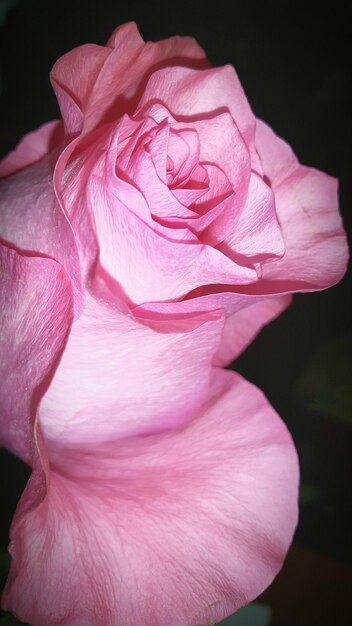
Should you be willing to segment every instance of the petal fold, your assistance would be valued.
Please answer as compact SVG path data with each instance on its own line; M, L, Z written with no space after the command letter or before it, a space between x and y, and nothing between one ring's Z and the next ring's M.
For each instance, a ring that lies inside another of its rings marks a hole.
M33 437L33 423L38 403L52 376L64 346L72 320L72 289L65 271L59 264L50 259L20 255L6 246L0 245L1 280L0 287L0 354L1 388L0 443L31 465L34 450Z
M80 265L76 241L71 224L66 217L58 202L54 191L52 166L48 157L12 176L0 181L0 191L2 202L0 217L0 233L3 240L20 251L31 254L43 255L56 260L65 268L72 281L75 300L75 316L79 315L83 302L83 296Z
M85 450L72 449L59 459L53 458L46 499L14 525L12 540L13 565L11 575L4 594L4 607L13 611L23 620L42 626L128 626L205 626L211 619L219 621L250 601L268 586L280 568L293 534L297 518L297 489L298 471L296 453L286 428L264 397L257 389L232 372L217 371L207 402L195 418L182 427L162 434L126 439Z

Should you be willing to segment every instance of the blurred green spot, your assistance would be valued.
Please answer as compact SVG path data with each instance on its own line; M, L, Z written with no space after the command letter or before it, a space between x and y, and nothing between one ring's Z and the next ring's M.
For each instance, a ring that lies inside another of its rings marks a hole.
M300 492L299 501L301 506L313 503L314 502L318 502L322 497L322 490L319 485L312 483L302 482L300 486Z
M220 622L218 626L269 626L271 618L272 612L271 608L258 603L250 603L231 616Z
M352 336L345 336L324 345L315 352L309 360L296 386L295 395L298 402L307 412L316 413L338 420L351 426L352 422Z
M4 584L6 580L10 563L10 557L6 546L4 545L0 545L0 586L2 587Z
M23 622L21 622L18 620L12 615L8 613L7 613L0 617L0 626L25 626Z

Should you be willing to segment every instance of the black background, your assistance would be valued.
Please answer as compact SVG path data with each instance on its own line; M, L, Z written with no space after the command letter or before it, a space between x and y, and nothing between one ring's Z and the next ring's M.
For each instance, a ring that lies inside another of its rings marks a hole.
M267 122L292 145L301 162L323 170L339 178L341 210L346 228L351 234L351 139L352 77L348 60L351 50L347 3L335 2L328 5L284 0L277 2L224 2L217 0L207 4L193 1L155 2L76 0L56 2L37 0L14 0L1 29L1 93L0 102L1 154L7 153L25 133L50 119L58 117L58 108L48 80L49 70L60 55L78 45L89 42L103 44L117 25L130 20L136 21L144 39L157 40L176 34L194 36L206 51L213 66L230 63L235 66L255 114ZM339 285L323 293L296 295L290 309L264 330L233 366L262 389L289 426L299 451L302 473L302 495L301 518L295 540L297 545L311 549L345 563L352 563L352 549L348 541L352 518L350 506L352 403L346 391L348 382L352 380L351 368L350 279L348 274ZM332 368L346 376L344 411L349 419L342 420L325 410L315 411L297 393L299 381L317 350L331 351ZM1 541L6 544L9 523L17 500L26 480L27 470L5 452L1 452ZM343 355L346 367L341 367L339 349Z

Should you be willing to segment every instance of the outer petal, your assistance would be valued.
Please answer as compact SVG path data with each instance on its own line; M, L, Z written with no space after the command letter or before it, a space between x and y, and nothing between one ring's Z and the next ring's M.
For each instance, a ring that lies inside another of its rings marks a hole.
M277 213L286 247L286 251L283 258L263 266L263 281L260 286L260 291L268 293L322 289L332 285L339 281L345 272L348 256L348 249L341 219L338 211L337 194L337 181L331 177L314 169L299 165L289 146L274 134L270 128L261 123L257 128L256 144L265 174L269 177L275 196Z
M34 131L25 135L16 148L0 161L0 178L6 177L37 162L50 153L60 142L63 137L62 120L54 120L43 125Z
M292 149L284 140L277 136L269 126L257 118L256 122L255 143L261 159L262 165L265 169L265 175L269 180L271 184L277 186L284 180L294 172L298 165L298 160Z
M39 420L45 437L55 441L56 446L81 443L105 441L135 434L148 434L171 428L190 418L203 403L208 392L212 361L220 341L223 325L221 311L177 321L172 320L139 322L128 315L87 297L86 306L79 320L73 325L65 352L51 384L42 401L39 411Z
M38 257L23 256L0 244L1 281L0 286L0 375L1 379L0 414L0 443L27 462L31 464L33 451L33 438L32 421L40 398L48 384L57 364L57 360L63 348L71 322L72 294L70 282L63 268L55 261Z
M297 517L297 459L291 439L284 425L259 391L234 373L219 371L207 404L199 415L185 426L164 434L125 440L94 448L94 453L73 450L52 467L46 500L15 522L12 540L13 565L4 596L4 606L14 612L22 619L40 626L123 626L205 626L210 620L219 621L258 595L271 581L280 568L293 534Z
M129 112L134 110L134 102L138 97L138 89L143 88L143 84L152 71L166 62L170 65L176 62L180 64L205 65L205 54L193 38L185 37L175 37L157 42L144 42L139 33L135 23L128 23L116 29L110 38L106 47L91 45L82 46L61 57L53 67L51 74L52 83L57 96L68 133L82 132L83 125L86 133L103 120L116 119L126 112L126 99Z
M83 299L81 283L81 275L76 242L71 226L58 203L53 187L52 176L52 170L49 158L46 158L22 171L0 182L0 191L2 203L0 214L0 233L3 240L20 250L28 253L48 256L60 262L66 269L73 283L75 299L75 312L77 316L81 308Z

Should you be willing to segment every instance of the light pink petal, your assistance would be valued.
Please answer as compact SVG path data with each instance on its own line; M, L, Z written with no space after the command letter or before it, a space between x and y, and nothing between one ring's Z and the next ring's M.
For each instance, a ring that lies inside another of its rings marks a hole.
M230 65L225 67L202 70L197 70L181 67L172 67L162 69L153 73L147 84L137 109L137 113L152 102L158 101L168 108L176 119L188 121L213 117L215 113L226 111L230 113L255 161L256 157L254 145L255 119L235 71Z
M231 316L248 307L268 300L273 297L267 294L239 293L239 287L231 287L227 285L209 285L195 290L185 299L181 301L171 302L150 302L139 305L132 308L134 315L141 319L159 319L165 316L169 316L174 319L182 319L185 315L190 316L196 313L207 313L214 311L222 310L226 318ZM261 317L257 323L261 324Z
M170 183L174 188L186 184L199 162L200 156L200 146L198 133L191 127L178 130L176 125L171 130L169 141L168 153L173 163L172 179ZM183 150L179 147L185 145Z
M90 206L94 218L99 241L101 242L100 261L105 270L118 281L131 301L137 304L148 301L158 301L180 298L195 288L205 284L219 283L224 284L243 284L258 279L255 269L240 266L233 262L219 251L209 246L195 242L182 243L181 241L169 240L156 232L133 213L116 197L118 181L114 181L115 195L110 194L105 180L97 177L91 177L88 190Z
M197 131L200 144L200 162L215 164L224 172L232 187L238 197L237 202L237 206L241 206L245 198L247 193L251 170L251 166L248 149L242 138L238 128L231 117L228 113L221 113L209 119L195 121L189 124Z
M39 257L23 256L6 246L0 245L0 263L1 271L0 294L0 373L1 383L0 406L0 443L27 462L31 464L33 453L33 421L37 405L50 380L64 345L71 322L72 292L70 282L63 268L53 260Z
M15 521L12 536L13 564L3 600L4 607L13 611L23 620L42 626L133 626L204 626L212 620L218 622L254 598L269 585L280 568L292 538L297 518L297 491L298 469L295 450L286 428L259 390L231 372L218 371L208 402L198 416L181 428L158 435L126 439L101 446L95 445L85 452L77 449L57 457L53 454L46 499L34 509Z
M162 124L159 129L156 125L154 128L154 134L150 141L147 141L145 148L150 155L159 179L166 185L168 184L167 175L167 170L170 160L168 154L170 127L168 124Z
M256 119L255 143L261 159L265 175L269 180L272 185L277 186L292 173L298 167L298 160L291 147L282 138L278 137L270 127L261 120Z
M251 170L251 164L248 149L231 117L228 113L222 113L210 119L198 121L193 124L198 133L200 142L200 161L216 165L224 174L234 193L234 197L230 205L226 205L226 210L222 211L217 219L213 222L204 235L203 239L215 246L233 231L247 196ZM219 196L228 195L228 188L217 189Z
M63 265L70 277L74 288L75 302L75 317L81 309L83 298L81 282L81 274L76 239L71 226L58 203L53 186L53 174L50 159L46 158L35 164L0 182L0 191L2 202L0 214L0 231L2 239L11 245L22 251L51 257Z
M291 295L287 295L256 302L252 305L249 300L248 305L226 318L220 346L213 364L223 367L229 365L253 340L263 327L274 319L285 310L291 301Z
M257 174L252 173L249 185L248 194L244 206L232 231L229 232L220 248L235 260L246 259L253 262L259 262L276 256L283 256L285 252L285 243L282 236L275 209L275 199L273 191Z
M9 176L37 162L54 150L63 138L63 133L62 122L59 120L54 120L43 125L34 131L27 134L23 138L19 143L16 148L0 161L0 179Z
M87 296L85 308L80 318L73 325L65 351L50 387L43 399L39 411L39 421L45 436L58 444L93 443L136 434L143 435L168 429L190 418L203 402L207 394L213 356L220 342L223 325L221 311L177 321L170 319L151 322L137 320Z
M90 44L78 48L61 57L52 68L51 77L68 133L82 132L83 125L86 133L104 120L119 118L126 110L126 99L131 101L127 106L129 111L133 111L137 92L154 68L166 62L172 65L176 60L180 64L197 64L205 58L204 52L193 38L185 37L175 37L157 42L144 42L139 33L136 24L128 23L116 29L110 38L105 48Z
M337 180L314 169L299 165L297 161L294 166L294 156L290 148L267 127L262 124L258 128L257 146L265 174L270 178L275 195L277 213L286 247L286 252L282 259L263 265L263 281L261 288L263 292L277 293L281 292L323 289L332 285L339 281L345 272L348 256L346 238L338 209ZM282 168L274 166L275 160L281 158ZM286 167L286 177L282 169Z
M143 195L148 205L150 213L154 216L161 217L168 216L172 217L177 216L182 216L186 217L193 214L188 208L182 205L172 193L166 184L159 177L153 162L152 154L142 142L134 152L126 168L121 173L119 159L117 159L117 172L120 177L129 181L138 188ZM167 155L168 145L168 129L162 129L160 139L158 147L160 151Z
M204 197L208 191L209 178L207 170L204 166L198 166L194 173L195 175L194 180L188 181L188 186L176 188L172 189L172 192L176 199L185 206L191 207L194 214L186 220L181 218L184 224L188 226L192 225L193 229L193 219L198 224L196 208L196 202ZM176 219L173 226L176 227Z
M169 224L174 228L178 228L181 226L187 227L204 243L217 244L217 239L213 235L211 227L214 222L219 218L223 218L226 213L233 216L236 205L236 197L224 172L218 166L207 163L199 166L206 183L206 188L197 188L195 183L195 189L179 189L173 192L177 198L181 200L188 198L194 202L192 206L193 216L186 219L178 218L174 220L164 220L164 224Z

